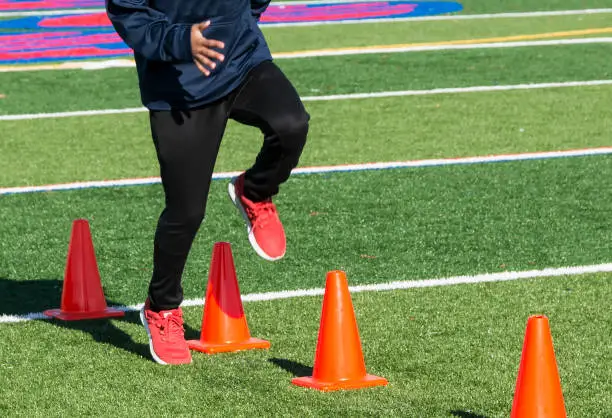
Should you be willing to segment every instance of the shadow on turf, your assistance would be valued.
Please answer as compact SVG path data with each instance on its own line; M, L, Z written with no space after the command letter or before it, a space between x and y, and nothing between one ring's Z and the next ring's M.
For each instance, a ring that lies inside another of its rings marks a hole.
M487 416L475 413L470 411L460 410L454 410L449 412L455 417L466 418L488 418Z
M0 315L22 315L34 312L41 312L47 309L58 308L60 304L63 280L51 279L20 281L0 277ZM116 326L112 321L121 321L141 325L138 312L127 312L123 318L75 321L63 321L54 319L45 321L55 326L72 330L76 330L90 334L96 342L112 345L150 360L149 345L135 342L130 335ZM194 330L186 326L186 334L200 335ZM106 301L109 306L118 305L112 301Z
M312 376L313 368L297 362L291 360L285 359L276 358L272 358L268 360L268 361L285 370L291 373L296 377Z

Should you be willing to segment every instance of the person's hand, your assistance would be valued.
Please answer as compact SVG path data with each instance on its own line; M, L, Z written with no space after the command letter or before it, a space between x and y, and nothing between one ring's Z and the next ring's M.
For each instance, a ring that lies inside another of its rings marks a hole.
M223 49L225 45L220 41L205 38L202 33L204 30L210 26L210 20L199 24L194 24L191 29L191 48L194 61L200 71L207 76L210 76L210 71L215 69L217 65L217 61L222 62L225 57L220 53L214 50L213 48Z

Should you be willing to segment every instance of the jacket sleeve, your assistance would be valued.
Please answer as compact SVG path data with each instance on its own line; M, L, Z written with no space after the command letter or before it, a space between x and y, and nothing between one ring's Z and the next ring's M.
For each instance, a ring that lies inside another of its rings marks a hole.
M151 61L162 61L175 62L192 60L191 45L191 24L171 24L163 13L148 7L148 0L106 0L106 8L108 16L118 34L126 44L138 54Z
M251 7L252 15L259 21L261 15L265 12L269 5L271 1L272 0L251 0Z

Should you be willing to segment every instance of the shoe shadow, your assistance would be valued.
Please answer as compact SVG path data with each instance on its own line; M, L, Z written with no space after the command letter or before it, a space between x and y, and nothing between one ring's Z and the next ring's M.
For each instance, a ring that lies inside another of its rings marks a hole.
M485 415L483 415L467 410L453 410L449 412L453 415L453 416L463 418L489 418Z
M0 277L0 315L22 315L41 312L46 309L51 309L60 307L63 280L47 279L21 281ZM126 312L125 316L121 318L74 321L65 321L56 319L40 320L61 328L83 332L89 334L96 342L111 345L141 357L150 358L148 344L136 343L129 334L115 325L114 321L121 321L133 324L140 324L139 312ZM109 306L117 305L112 301L106 301Z
M313 372L313 368L297 362L290 360L286 359L274 358L270 358L268 361L285 370L289 372L295 376L293 377L300 377L311 376Z
M188 340L200 340L201 336L201 330L197 330L191 327L185 323L184 325L185 333L185 339Z
M135 324L140 324L139 316L139 312L126 312L124 317L110 319L108 318L92 320L66 321L55 319L49 320L50 324L58 327L76 331L80 331L89 334L97 343L110 345L124 350L129 353L135 354L144 358L150 359L150 353L148 344L138 343L133 340L132 336L115 325L112 321L120 321Z

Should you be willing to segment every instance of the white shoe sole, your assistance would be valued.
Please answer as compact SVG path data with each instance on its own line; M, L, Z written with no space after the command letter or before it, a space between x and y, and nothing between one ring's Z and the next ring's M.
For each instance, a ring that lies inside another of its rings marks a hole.
M140 311L140 319L146 331L149 341L149 347L151 355L154 361L162 365L168 365L168 364L158 357L153 348L153 344L150 330L148 324L146 320L144 310L144 306Z
M247 230L249 242L257 254L264 259L270 261L276 261L282 259L285 254L284 252L281 256L275 257L271 257L263 251L257 242L252 231L252 226L247 214L242 205L238 200L235 188L235 182L237 179L237 177L231 179L230 183L228 185L228 193L230 198L233 203L238 209L245 222Z

